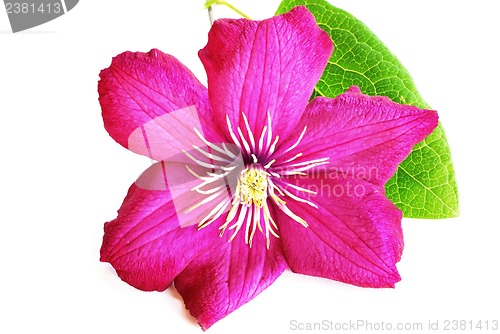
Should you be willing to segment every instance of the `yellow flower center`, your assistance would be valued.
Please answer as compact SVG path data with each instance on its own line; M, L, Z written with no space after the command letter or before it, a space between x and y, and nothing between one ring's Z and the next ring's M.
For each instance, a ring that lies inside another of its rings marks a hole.
M254 204L259 208L263 207L267 198L268 176L270 175L264 171L259 169L255 169L251 168L243 171L239 179L238 190L238 194L240 198L240 203L248 205Z

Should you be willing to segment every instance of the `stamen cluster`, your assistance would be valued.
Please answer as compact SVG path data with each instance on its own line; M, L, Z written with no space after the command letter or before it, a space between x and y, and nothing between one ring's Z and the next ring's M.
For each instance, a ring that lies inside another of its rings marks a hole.
M273 141L273 129L270 115L268 112L267 123L257 141L252 131L246 115L242 114L247 137L238 126L235 132L229 119L226 115L227 127L235 150L230 149L231 145L224 143L217 145L208 141L200 132L195 129L197 135L206 144L206 151L193 144L193 148L207 158L209 162L202 161L187 152L183 152L199 166L207 168L206 175L199 175L186 165L190 173L202 181L202 182L191 190L207 196L187 211L189 211L204 205L213 205L213 209L197 223L200 229L206 227L229 211L224 223L219 227L221 237L227 229L233 231L229 241L232 241L244 226L245 242L251 247L253 238L257 229L266 236L267 249L270 245L270 235L279 238L277 225L270 210L271 204L304 227L308 227L307 222L289 209L286 200L293 200L308 204L316 208L318 207L303 195L299 196L297 193L312 195L317 193L285 181L284 177L295 175L305 175L305 171L328 162L326 158L294 163L297 158L302 157L301 152L288 159L279 159L284 155L297 147L303 138L307 128L305 126L296 142L285 150L275 150L280 136L275 136ZM231 184L237 185L232 190Z

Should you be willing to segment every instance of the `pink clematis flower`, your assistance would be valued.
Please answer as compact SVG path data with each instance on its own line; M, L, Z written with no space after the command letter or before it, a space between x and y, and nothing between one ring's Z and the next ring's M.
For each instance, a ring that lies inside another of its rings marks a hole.
M111 136L124 147L157 160L131 187L115 220L106 223L100 261L109 262L124 281L139 289L163 291L174 283L186 306L204 330L256 296L273 282L288 266L293 272L327 278L364 287L393 287L400 279L396 266L403 250L402 214L384 195L384 185L415 144L424 139L438 125L437 113L391 102L388 98L365 96L356 86L334 99L320 98L309 99L333 50L333 44L328 35L318 27L311 13L304 7L297 7L288 13L262 21L222 19L215 22L209 34L208 45L198 53L208 75L208 90L174 57L155 50L145 53L126 52L114 58L110 67L102 71L98 89L105 127Z

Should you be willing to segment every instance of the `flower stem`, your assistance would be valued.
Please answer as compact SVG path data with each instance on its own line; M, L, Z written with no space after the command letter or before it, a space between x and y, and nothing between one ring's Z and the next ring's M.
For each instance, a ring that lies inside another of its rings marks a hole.
M252 19L250 17L232 5L225 1L221 0L207 0L205 4L205 8L208 10L210 22L213 24L212 7L214 5L221 5L225 6L229 8L241 16L248 19Z
M210 25L213 25L214 21L212 9L212 6L211 6L207 8L208 12L209 19L210 23Z

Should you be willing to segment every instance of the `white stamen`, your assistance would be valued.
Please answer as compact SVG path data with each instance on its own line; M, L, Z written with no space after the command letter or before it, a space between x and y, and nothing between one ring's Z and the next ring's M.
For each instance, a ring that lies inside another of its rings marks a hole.
M258 161L258 159L255 154L252 153L251 156L253 160L254 163L257 163Z
M267 130L267 124L263 129L259 140L258 151L258 153L262 153L263 147L263 143L265 134Z
M248 246L249 236L249 230L251 225L251 221L255 211L255 209L254 211L255 205L252 204L248 213L247 214L247 219L245 229L245 242Z
M206 156L207 158L218 161L225 162L229 162L231 161L224 158L217 156L205 151L197 146L196 145L192 145L194 149Z
M222 145L224 149L225 153L233 159L235 159L238 157L232 153L227 147L224 142L223 144L222 142Z
M294 220L299 223L303 226L307 228L308 226L307 222L303 219L295 214L285 205L279 205L280 209L288 216Z
M282 174L280 175L285 176L289 176L296 175L303 176L307 175L306 173L298 171L285 171L280 173Z
M306 192L307 193L316 195L317 193L317 192L309 190L310 189L303 188L290 183L287 183L287 187L288 186L302 192Z
M273 226L277 231L277 227L274 221L271 216L268 205L263 208L264 210L265 229L266 239L266 246L268 250L270 246L270 239L269 232L274 236L279 239L279 235L273 230Z
M253 206L253 222L252 231L250 234L249 239L247 239L247 243L249 246L250 247L252 246L252 242L256 229L257 226L261 232L262 230L262 228L260 223L261 221L261 210L259 209L254 205Z
M293 157L285 161L280 162L276 165L281 165L286 164L302 156L303 154L304 153L299 153L297 154Z
M305 126L301 134L298 139L293 145L283 152L283 154L284 154L292 150L299 145L299 144L303 138L307 129L307 126Z
M241 140L245 149L247 154L249 155L251 154L251 150L249 145L242 132L240 127L238 127L237 130Z
M242 113L242 114L246 128L250 140L252 151L255 151L256 146L255 143L255 139L253 133L251 129L246 115L244 114L246 113Z
M239 207L241 208L237 222L230 227L229 226L229 230L235 229L232 235L229 240L230 243L235 237L237 233L238 233L242 226L246 216L248 207L245 205L243 205Z
M240 206L238 201L233 201L232 203L232 207L228 214L226 218L226 222L221 226L219 228L222 232L222 234L232 220L234 219L238 211L238 209ZM237 199L237 197L234 198Z
M267 126L268 131L267 136L267 143L265 147L269 148L270 145L272 140L272 126L270 113L268 111L268 128Z
M201 180L208 180L212 178L204 177L203 177L194 172L188 165L185 166L186 168L189 172L191 174L197 178Z
M225 175L223 174L215 174L209 173L207 174L212 174L212 177L204 177L201 179L205 181L202 183L192 188L191 191L195 191L209 184L214 183L214 182L223 180L223 179Z
M269 169L271 165L275 162L276 162L276 159L271 160L268 164L267 163L264 167L265 169Z
M225 177L229 175L233 169L229 168L222 168L221 166L221 170L224 170L224 173L218 172L220 171L214 172L207 172L207 175L211 176L211 177L220 179Z
M285 175L305 175L307 174L303 173L305 171L318 166L327 164L330 162L326 161L330 158L321 158L323 159L319 159L302 162L284 166L285 170L280 174Z
M320 163L315 163L298 168L287 170L282 174L287 175L292 175L287 172L298 173L303 172L312 168L322 165L328 164L328 162L324 162Z
M205 139L205 138L195 127L194 130L197 135L205 144L206 145L210 147L216 151L217 151L220 153L226 153L221 148Z
M281 187L277 187L275 183L271 180L268 180L268 183L271 185L270 190L270 194L274 195L274 190L278 191L280 194L280 195L284 196L284 194L280 188ZM279 199L279 201L284 201L280 199Z
M187 213L188 213L201 206L211 201L220 195L224 193L224 191L220 191L216 193L208 197L207 197L196 204L184 212Z
M307 165L321 163L329 163L326 161L330 159L328 158L321 158L323 159L319 159L302 162L297 163L289 165L286 166L288 167L294 167Z
M201 166L212 169L219 168L219 166L212 164L201 161L193 157L191 154L184 150L182 150L183 153L196 163Z
M226 115L226 121L229 133L230 133L230 136L236 146L242 151L242 147L234 132L233 132L231 123L228 115Z
M268 157L272 155L274 153L276 145L279 139L279 135L278 137L277 135L273 143L270 147L267 154Z
M190 190L198 192L200 194L208 195L220 190L227 187L224 183L223 185L207 190L202 190L197 186Z
M237 166L232 166L228 167L224 166L221 166L221 168L222 170L227 171L229 172L234 170Z
M269 171L270 175L271 175L276 178L278 179L281 178L281 175L275 172L271 171Z
M282 191L289 197L295 200L309 205L317 209L318 209L318 206L312 202L303 198L301 198L288 191L287 189L283 188Z
M231 201L229 198L228 200L224 201L222 201L206 216L202 219L198 225L198 229L201 229L209 225L221 216Z

